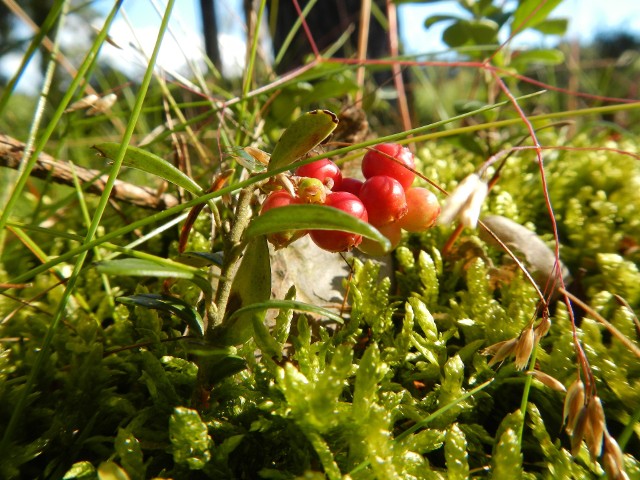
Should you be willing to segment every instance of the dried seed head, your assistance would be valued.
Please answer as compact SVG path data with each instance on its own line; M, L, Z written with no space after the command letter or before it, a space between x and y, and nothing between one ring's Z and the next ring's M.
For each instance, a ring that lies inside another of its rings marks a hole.
M530 370L524 373L532 376L546 386L556 391L562 392L566 392L566 389L562 383L553 377L541 371L537 370Z
M535 333L537 338L541 338L545 336L548 332L551 326L551 321L549 317L548 316L544 316L536 327L535 329Z
M98 96L94 94L90 94L75 102L70 105L65 111L65 113L75 111L80 109L87 108L95 104L99 100Z
M572 383L567 392L565 399L563 411L563 423L566 423L566 429L569 434L573 433L573 428L578 414L584 405L585 392L583 382L578 378Z
M577 456L579 454L582 441L583 437L584 437L588 419L587 412L587 408L583 406L579 411L576 417L573 427L571 435L571 452L573 456Z
M493 345L485 349L483 353L490 355L490 354L495 353L493 357L488 364L489 367L501 362L513 353L516 347L517 343L517 339L513 338Z
M535 337L533 329L529 327L520 334L515 351L515 365L518 370L525 368L531 355L534 345Z
M605 417L601 401L598 396L594 396L589 399L587 406L587 423L585 433L585 439L591 455L594 459L600 456L602 450L603 436L605 428Z
M461 224L467 227L475 229L478 221L482 206L488 194L488 184L483 181L481 181L471 195L468 201L461 210L459 216Z
M87 115L94 115L108 111L115 103L117 99L117 94L111 93L105 96L98 99L91 107L87 112Z
M462 180L450 195L446 198L437 222L442 225L448 225L458 216L462 224L468 227L475 228L477 224L478 219L482 205L488 193L488 186L477 173L472 173Z
M610 435L606 429L604 431L604 443L603 450L602 465L609 479L624 480L628 480L628 476L624 470L624 459L623 454L616 440L612 437Z

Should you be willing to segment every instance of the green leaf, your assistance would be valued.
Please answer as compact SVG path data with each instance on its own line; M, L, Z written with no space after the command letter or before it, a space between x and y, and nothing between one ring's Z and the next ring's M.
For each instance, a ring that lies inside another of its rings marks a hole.
M332 133L338 123L338 119L335 114L327 110L314 110L303 115L294 121L284 132L273 150L267 170L270 171L290 164L307 153L319 144Z
M63 475L63 480L92 480L96 478L96 469L90 462L86 461L80 461L73 464L69 470Z
M195 274L193 269L187 267L166 265L157 263L150 260L134 258L128 258L99 262L96 264L98 272L110 275L137 276L169 277L191 279Z
M258 348L260 349L264 356L272 358L282 359L282 351L283 345L279 344L275 339L264 322L264 315L254 315L256 314L250 316L252 323L254 340Z
M234 345L244 343L253 333L253 316L258 316L258 321L263 322L266 310L261 308L246 310L238 313L237 311L245 307L261 303L270 298L271 292L271 274L269 250L266 237L256 237L248 244L232 284L227 309L227 317L222 322L220 337L225 344Z
M176 261L196 268L201 268L213 265L221 268L224 262L223 252L187 251L174 258Z
M448 480L466 480L469 476L469 468L466 437L457 424L453 424L447 432L444 449L447 469Z
M377 344L374 343L367 348L359 363L355 381L355 386L353 395L352 408L354 418L366 419L368 416L368 411L375 402L376 398L376 394L379 388L379 383L389 369L380 358L380 353Z
M539 50L532 50L519 53L518 55L513 57L512 62L513 67L519 70L523 70L531 64L554 65L558 65L564 63L565 59L564 53L559 50L551 49L541 49Z
M245 232L245 239L249 240L257 236L289 230L301 230L314 229L346 231L359 234L382 243L387 251L390 247L390 241L371 225L335 208L318 205L291 205L270 210L253 219L251 223Z
M538 0L523 0L514 13L511 25L511 34L515 33L515 30L521 31L527 28L532 28L545 21L549 14L560 4L562 0L548 0L545 2L541 2Z
M205 467L211 456L210 451L212 440L208 433L207 425L201 419L197 411L184 407L176 407L169 421L169 434L171 443L173 447L173 455L174 461L178 464L185 465L192 470L199 470Z
M133 168L138 169L162 178L196 195L200 195L204 194L203 189L192 179L167 161L156 155L136 147L128 146L123 163L123 165ZM121 145L114 142L107 142L92 146L103 156L114 159Z
M536 30L544 34L553 35L563 35L566 33L568 26L568 19L564 18L560 18L556 19L549 19L542 22L533 27Z
M138 439L129 431L119 427L114 445L114 449L120 458L120 462L124 468L133 480L145 478L146 468L144 464L142 450Z
M130 480L130 478L126 472L117 464L114 462L109 460L101 463L98 468L97 477L100 480Z
M460 18L456 16L450 15L434 15L427 18L424 23L425 28L429 28L435 24L444 21L456 20L460 20Z
M466 20L461 20L454 23L445 29L442 35L443 41L449 46L453 48L460 47L467 43L470 37L469 34L469 22Z
M237 310L229 317L228 321L231 322L238 317L249 312L263 311L264 312L270 309L283 309L300 311L323 316L336 322L341 324L344 323L342 317L324 308L298 301L290 300L280 300L275 299L253 304L241 308Z
M496 441L492 458L492 478L499 479L518 479L522 478L522 456L519 438L517 433L520 429L524 420L522 412L518 410L504 417L496 433Z
M200 287L207 296L211 296L212 292L212 287L209 281L205 278L196 270L190 267L177 264L173 265L156 263L150 260L134 258L128 258L99 262L96 264L98 272L110 275L133 276L146 276L166 278L181 278L190 280Z
M473 41L473 44L480 45L496 43L497 39L497 35L499 27L497 23L491 20L485 19L481 19L468 22L468 33Z
M202 318L195 308L189 304L178 298L170 296L157 294L140 294L136 295L115 298L117 302L129 305L141 306L147 308L154 309L170 313L185 321L190 328L201 336L204 334L204 323Z

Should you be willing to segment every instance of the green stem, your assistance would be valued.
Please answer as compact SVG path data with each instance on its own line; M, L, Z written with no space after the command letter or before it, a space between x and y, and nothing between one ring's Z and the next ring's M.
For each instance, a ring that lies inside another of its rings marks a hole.
M522 397L521 402L520 410L522 413L522 421L517 432L518 436L518 440L521 448L522 448L522 440L525 421L526 415L526 411L528 404L528 400L533 380L533 375L526 375L525 383ZM539 341L535 341L532 351L528 368L529 370L533 370L535 366Z
M2 255L6 238L6 232L5 227L8 216L18 199L37 157L33 157L27 161L30 152L38 132L46 105L57 63L57 56L59 52L60 33L55 38L40 94L18 170L19 180L12 190L8 190L5 194L11 192L6 203L5 209L0 220L0 258ZM57 31L62 32L68 9L68 1L64 0L55 6L61 9L59 25ZM4 108L6 103L5 98L8 100L9 96L6 92L10 92L13 87L12 85L8 85L4 93L7 94L0 101L0 113ZM49 22L53 23L56 17L52 16L50 13L45 22L45 26ZM4 198L0 198L0 205L5 203ZM53 26L48 24L46 32ZM21 188L17 187L23 179Z

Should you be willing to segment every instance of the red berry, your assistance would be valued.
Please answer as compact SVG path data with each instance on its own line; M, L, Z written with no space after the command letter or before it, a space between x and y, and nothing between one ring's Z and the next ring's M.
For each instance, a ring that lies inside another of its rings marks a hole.
M297 199L292 196L289 192L281 190L270 193L264 202L261 208L261 214L273 208L275 208L289 205L299 203Z
M326 186L330 189L334 189L340 186L342 179L342 175L339 167L332 161L328 159L322 159L299 167L298 168L295 173L297 176L314 178L318 179Z
M441 209L436 195L426 188L414 187L405 191L408 209L407 214L398 221L400 227L409 232L418 232L426 230L434 225L440 213Z
M311 238L316 245L325 250L332 252L341 252L349 250L353 247L359 245L362 240L361 235L343 231L325 230L311 230L310 233ZM367 212L362 202L353 194L346 192L336 192L328 194L324 205L339 209L356 217L366 222L368 218Z
M391 243L391 250L393 250L397 247L401 240L402 234L402 230L397 221L376 228L386 237L388 238ZM374 240L367 238L363 238L361 243L358 247L359 250L366 254L373 256L380 256L386 253L383 249L381 244Z
M415 174L404 166L414 169L415 165L414 157L410 150L398 144L387 143L377 145L367 152L364 157L362 163L362 171L366 179L374 176L383 175L389 176L397 180L401 184L404 189L408 189L414 181Z
M364 182L359 197L365 206L368 213L370 223L377 227L393 222L401 218L406 214L407 208L407 204L404 190L399 182L395 179L389 176L379 175L370 178Z
M339 191L348 192L353 194L359 196L360 191L364 182L360 180L355 178L348 177L343 179L338 189L334 188L334 191Z
M261 210L261 214L271 209L300 203L300 200L292 196L286 191L281 190L281 191L272 192L267 198L263 204ZM282 248L287 246L294 241L304 236L307 232L303 230L288 230L281 232L273 233L267 235L267 239L277 248Z

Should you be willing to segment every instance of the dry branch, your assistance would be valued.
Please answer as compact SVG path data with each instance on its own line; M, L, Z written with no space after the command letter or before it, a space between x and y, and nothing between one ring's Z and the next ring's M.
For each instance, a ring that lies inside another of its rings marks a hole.
M86 192L99 195L103 192L107 176L98 170L89 169L75 165L70 162L58 160L45 153L41 153L38 158L30 174L34 177L46 179L50 178L57 183L74 186L73 175L74 171L81 183L86 185ZM178 201L173 195L165 194L158 195L153 189L139 186L120 180L116 180L111 196L112 199L125 202L145 208L160 210L177 205ZM0 167L6 167L14 169L18 169L24 153L25 144L4 134L0 134Z

